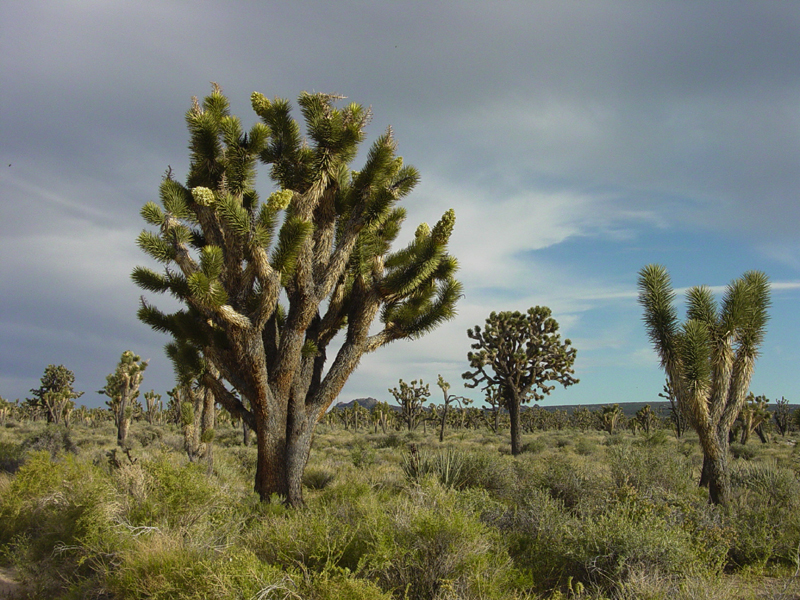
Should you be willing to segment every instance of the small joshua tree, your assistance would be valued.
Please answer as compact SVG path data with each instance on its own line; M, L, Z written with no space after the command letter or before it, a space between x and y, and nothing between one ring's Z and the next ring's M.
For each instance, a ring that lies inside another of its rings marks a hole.
M720 306L715 300L710 288L703 286L690 288L687 292L687 320L680 325L674 303L675 294L667 271L662 265L647 265L639 273L639 301L644 310L645 326L673 391L679 408L688 418L699 437L704 456L701 485L708 486L710 500L716 504L727 504L731 493L728 460L730 431L745 403L757 356L765 334L770 302L769 283L765 274L755 271L748 272L728 285Z
M417 428L424 418L424 404L430 396L430 392L429 385L422 382L422 380L414 380L409 384L400 379L399 386L388 390L398 402L401 408L400 415L401 419L406 425L409 432Z
M74 406L74 400L82 396L84 392L77 392L73 390L73 386L75 378L74 373L63 365L48 365L41 379L41 388L30 390L33 398L27 399L25 404L34 412L44 413L48 423L60 424L67 420Z
M459 403L466 399L450 394L449 393L450 385L440 374L438 375L437 386L442 390L443 396L443 402L440 420L439 442L443 442L445 425L447 421L449 406L454 403Z
M613 434L623 416L623 411L617 403L612 405L608 405L601 407L600 418L603 428L608 434Z
M658 417L649 404L641 408L635 415L634 420L647 436L649 435L658 422Z
M143 361L131 351L122 352L121 358L114 372L106 377L106 386L98 392L111 398L106 402L112 413L118 433L117 440L118 445L125 446L128 432L134 409L133 404L138 396L143 377L143 373L149 361Z
M194 384L190 381L185 381L181 385L177 386L172 393L179 403L181 424L184 436L184 448L190 461L194 462L206 458L211 471L213 464L213 442L215 435L215 400L212 390L201 385Z
M791 422L791 419L788 400L784 397L780 397L782 398L776 401L776 408L773 415L776 427L781 436L785 436L789 430Z
M163 407L161 401L162 396L153 390L144 393L144 396L146 404L145 419L151 426L156 419L160 419L163 411Z
M749 440L751 433L755 431L763 443L768 442L763 431L763 423L769 423L771 416L767 406L769 401L764 395L756 397L751 393L747 395L747 400L741 411L737 421L741 426L741 431L740 444L745 445Z
M483 330L479 326L468 330L467 335L476 342L471 347L477 352L468 352L468 359L473 370L463 374L466 387L474 388L480 386L485 390L496 386L500 391L502 404L510 413L512 454L516 455L521 452L520 405L532 399L538 403L555 388L550 382L559 383L565 387L579 382L572 375L576 352L568 338L561 342L558 324L547 307L536 306L530 309L526 313L514 312L491 313Z

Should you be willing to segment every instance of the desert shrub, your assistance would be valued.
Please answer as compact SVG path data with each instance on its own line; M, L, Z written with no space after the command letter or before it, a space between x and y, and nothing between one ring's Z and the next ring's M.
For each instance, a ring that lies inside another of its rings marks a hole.
M216 433L215 442L219 447L232 448L243 446L243 432L241 427L219 427L215 429Z
M79 579L89 577L102 566L103 559L117 537L116 521L119 511L115 490L106 480L102 471L88 463L76 461L71 455L60 461L53 461L47 449L32 453L13 479L0 500L0 541L7 559L15 565L24 579L31 583L36 597L52 597Z
M580 437L575 444L574 449L577 454L584 456L588 456L594 454L597 450L598 447L596 443L584 437Z
M118 565L106 580L106 589L116 597L134 600L189 600L254 598L266 590L295 592L297 586L290 573L263 563L253 554L241 548L230 548L221 552L188 546L177 536L157 534L140 536L132 546L121 554Z
M758 450L752 445L745 445L735 442L730 444L730 452L735 458L745 460L753 460L757 456Z
M150 425L145 425L140 428L138 427L133 431L131 437L143 447L146 447L162 439L163 432L163 428Z
M735 491L735 498L729 509L730 525L736 533L730 552L730 560L735 565L762 568L771 562L793 564L800 541L800 484L791 470L779 467L774 462L756 463L736 463L731 470L731 481Z
M45 450L54 458L61 453L66 453L77 454L77 447L73 441L69 430L63 427L49 426L42 430L27 437L22 443L22 450L25 452L34 452Z
M549 493L553 498L561 501L567 509L575 509L586 499L594 493L589 483L589 475L585 469L568 455L557 454L549 458L547 463L537 479L538 485Z
M13 473L19 470L24 461L24 453L21 445L10 441L0 441L0 472Z
M576 539L577 548L585 575L590 581L601 585L618 580L625 580L630 573L631 568L642 567L649 571L671 575L694 572L703 566L693 548L694 544L689 533L679 527L672 525L646 502L627 499L595 519L585 519Z
M363 440L360 440L351 448L350 455L353 465L357 468L368 467L374 464L376 460L376 453L374 447Z
M254 447L242 447L230 448L228 452L240 470L242 475L248 477L253 477L256 471L257 459L257 449Z
M663 446L670 440L666 429L655 429L650 434L646 434L638 443L647 446Z
M613 480L617 487L632 486L641 491L650 493L659 490L670 493L693 494L696 485L692 478L692 469L690 460L681 454L673 452L669 446L655 445L646 442L642 444L623 443L608 448L607 454Z
M527 453L536 454L543 451L547 448L547 444L542 440L538 438L524 444L521 449L523 453Z
M457 492L448 492L435 486L420 489L410 502L396 507L392 512L389 527L374 529L373 548L365 557L363 568L366 575L376 580L383 589L393 592L396 597L425 600L436 598L482 598L507 597L507 590L502 589L512 573L512 565L505 550L497 543L493 534L477 517L459 507L456 500Z
M303 484L310 489L319 490L326 488L335 478L335 474L331 471L327 469L318 467L308 467L303 474Z
M555 447L559 449L563 449L572 446L572 441L569 437L559 436L554 439L554 443Z
M494 514L488 513L484 515L484 520L497 528L505 540L510 555L518 567L529 571L538 588L543 590L551 588L564 578L578 574L573 565L568 564L563 558L569 554L568 540L571 532L575 530L579 523L577 518L569 513L561 500L555 498L546 490L535 488L529 490L526 499L516 507Z
M331 506L321 505L263 517L258 526L246 534L246 544L262 561L286 568L300 567L319 574L335 569L357 570L363 557L370 551L371 530L380 528L382 509L368 502L363 503L356 500Z
M162 453L154 459L125 466L114 474L118 488L125 494L126 506L125 515L131 525L140 526L188 527L198 522L213 525L214 520L231 507L232 499L224 494L206 474L206 466L192 463L179 464L177 457Z
M406 440L400 435L394 432L378 436L375 440L375 447L380 449L387 448L399 448L405 446Z
M393 596L389 593L381 590L378 585L368 580L358 578L349 573L343 572L335 572L331 574L325 573L320 576L313 578L304 585L302 591L302 598L310 600L392 600Z

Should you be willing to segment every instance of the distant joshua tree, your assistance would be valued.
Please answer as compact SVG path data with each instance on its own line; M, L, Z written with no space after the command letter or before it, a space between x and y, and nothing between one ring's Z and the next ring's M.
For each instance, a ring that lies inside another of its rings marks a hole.
M119 446L125 446L128 432L134 409L134 403L139 394L139 388L143 379L143 373L149 361L142 361L139 356L128 350L122 353L121 358L114 372L107 376L106 386L97 392L111 398L106 403L109 407L113 415L118 434L117 441Z
M424 404L428 399L430 395L429 385L422 382L422 380L414 380L409 384L400 379L399 382L399 387L389 389L389 391L399 403L401 408L400 417L407 427L409 431L416 429L420 424L424 417Z
M513 312L491 313L483 329L476 327L468 330L467 335L476 342L471 346L474 351L468 353L471 370L463 374L466 386L472 388L480 386L485 390L495 387L499 390L501 405L509 411L512 454L516 455L521 452L521 440L520 405L531 400L540 401L554 389L550 382L559 383L565 387L578 383L579 379L573 378L576 353L569 339L561 341L558 324L547 307L538 306L529 309L527 313Z

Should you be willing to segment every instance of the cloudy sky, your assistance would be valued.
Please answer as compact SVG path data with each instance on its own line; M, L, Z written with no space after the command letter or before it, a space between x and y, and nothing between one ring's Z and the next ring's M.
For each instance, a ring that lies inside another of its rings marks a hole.
M192 96L204 96L216 80L247 127L256 122L248 101L253 90L294 100L302 90L342 94L373 109L369 141L392 124L404 160L420 169L422 182L405 203L408 213L404 242L422 220L433 223L451 206L458 216L452 244L465 288L458 318L420 341L397 343L365 358L339 399L373 396L384 400L399 378L435 382L439 372L461 393L469 342L465 329L483 323L490 312L548 305L577 349L577 386L556 389L547 402L557 404L657 401L664 378L646 338L636 297L636 272L649 262L665 264L678 288L699 284L723 287L748 269L764 270L774 283L772 317L751 390L800 403L800 304L800 4L793 2L546 2L516 1L337 2L39 1L0 2L0 396L25 399L49 363L72 368L86 404L101 405L100 388L126 348L151 360L142 388L164 392L175 384L162 348L167 339L135 320L140 291L130 281L131 268L148 261L135 245L143 203L157 199L158 184L168 164L182 180L189 164L184 116ZM258 186L270 187L265 168Z

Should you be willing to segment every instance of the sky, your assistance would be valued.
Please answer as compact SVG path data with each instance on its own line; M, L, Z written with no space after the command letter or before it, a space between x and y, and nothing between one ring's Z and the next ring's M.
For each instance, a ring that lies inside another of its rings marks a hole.
M409 215L397 246L406 244L419 222L435 223L448 208L455 208L456 224L450 248L459 261L464 292L456 318L420 340L397 342L363 358L338 401L369 396L388 401L399 379L426 381L438 402L437 374L451 382L451 392L481 399L481 392L463 388L461 374L467 370L468 328L483 324L490 312L548 306L577 351L575 386L555 389L544 403L553 405L659 401L664 378L643 327L636 289L637 273L646 263L663 263L677 289L704 284L719 290L749 269L763 270L773 283L771 318L750 391L800 404L800 227L800 6L797 2L459 1L199 1L11 0L0 4L0 396L12 400L31 396L48 364L63 364L74 372L83 404L103 405L99 390L126 349L150 360L141 389L166 393L176 382L162 347L168 340L135 319L141 291L129 279L134 266L151 263L134 242L144 225L139 208L157 196L160 179L169 166L180 180L188 170L186 110L217 81L246 128L257 122L248 101L253 91L294 100L304 91L340 94L373 110L366 146L391 124L403 159L421 172L421 182L404 203ZM266 168L260 169L258 188L271 189Z

